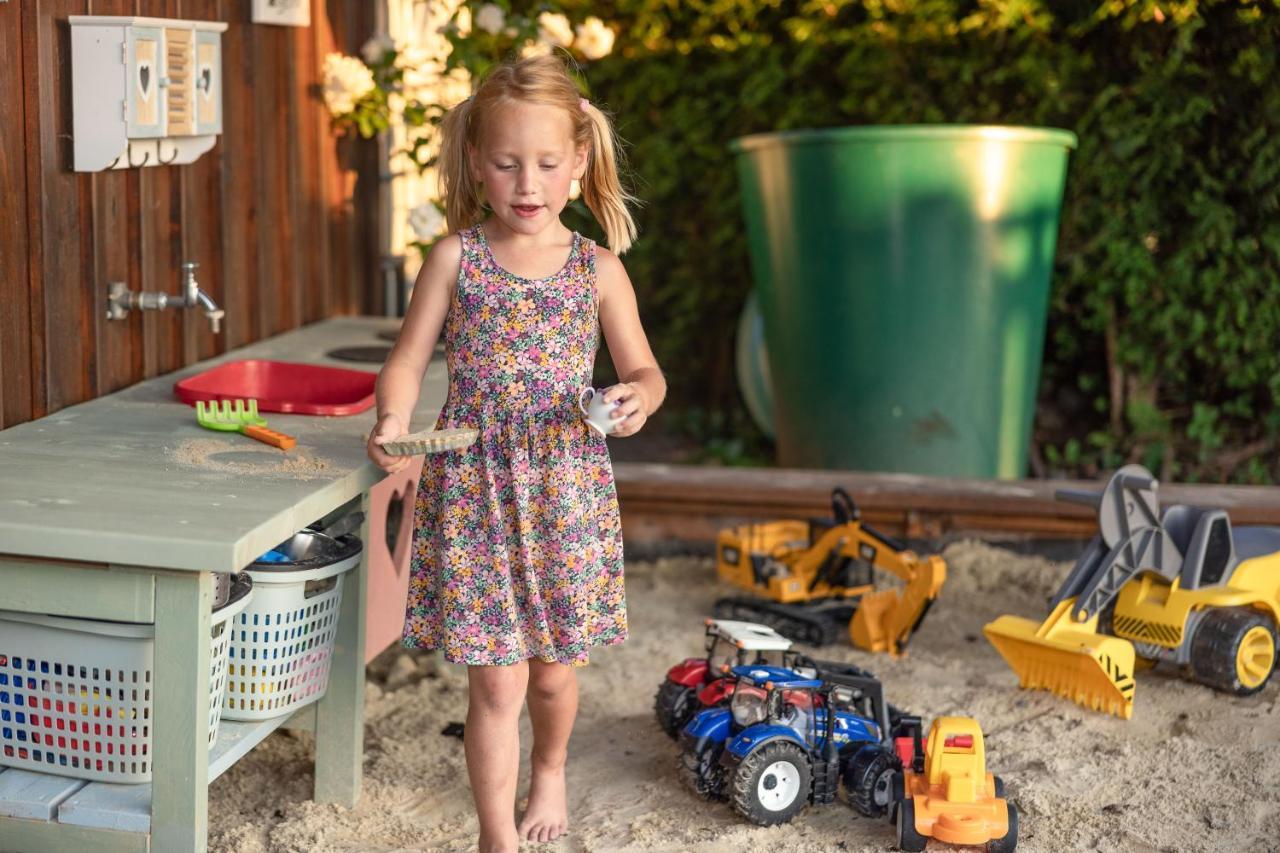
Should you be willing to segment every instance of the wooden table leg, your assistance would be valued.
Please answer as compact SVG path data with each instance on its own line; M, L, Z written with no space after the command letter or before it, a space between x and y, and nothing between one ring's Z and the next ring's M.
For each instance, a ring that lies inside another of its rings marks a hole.
M316 706L315 739L315 783L314 800L354 808L361 794L363 752L363 722L365 671L365 626L367 593L369 525L369 497L366 491L361 502L366 520L360 533L366 547L358 568L346 575L327 692Z
M165 572L156 574L155 607L155 652L153 668L152 747L153 777L152 792L151 849L176 853L201 852L207 849L208 809L208 727L210 692L209 678L211 605L213 594L212 574L208 572Z

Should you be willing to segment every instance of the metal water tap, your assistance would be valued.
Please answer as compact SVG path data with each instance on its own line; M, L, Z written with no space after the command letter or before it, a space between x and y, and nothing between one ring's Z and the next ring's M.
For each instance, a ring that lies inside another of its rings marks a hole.
M131 291L125 282L111 282L109 285L107 319L123 319L130 309L147 310L158 310L170 307L185 308L200 306L210 324L212 333L218 334L225 311L218 306L210 296L199 287L195 273L198 263L188 261L181 264L180 294L176 295L161 292Z

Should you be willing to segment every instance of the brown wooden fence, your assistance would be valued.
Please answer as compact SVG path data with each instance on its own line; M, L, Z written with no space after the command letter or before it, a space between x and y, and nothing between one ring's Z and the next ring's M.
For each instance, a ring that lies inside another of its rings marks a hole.
M375 223L378 170L374 144L336 138L318 94L320 66L329 50L354 53L373 30L374 3L314 0L309 29L250 23L250 0L22 0L0 4L0 312L0 428L21 423L235 347L329 316L380 311ZM193 164L79 174L71 170L70 14L143 16L223 21L230 25L223 35L224 131L214 148ZM197 262L199 284L227 311L222 333L215 336L198 310L132 311L124 321L105 319L108 282L125 281L130 288L177 293L181 262Z

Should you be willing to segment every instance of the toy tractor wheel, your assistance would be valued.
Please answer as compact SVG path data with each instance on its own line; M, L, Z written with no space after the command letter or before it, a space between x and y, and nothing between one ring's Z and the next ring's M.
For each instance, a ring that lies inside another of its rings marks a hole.
M917 852L926 850L927 837L920 834L915 827L915 816L914 801L908 797L898 804L896 824L897 842L900 850Z
M789 741L774 741L755 750L744 758L734 773L731 788L731 798L736 811L757 825L768 826L786 823L809 803L812 783L812 774L808 757L800 746Z
M669 737L675 739L694 713L697 703L694 689L667 678L662 684L656 694L654 702L654 711L659 724Z
M1192 669L1198 681L1219 690L1241 696L1254 694L1265 686L1275 669L1277 653L1275 632L1272 624L1263 613L1249 608L1238 607L1213 609L1203 618L1192 639L1190 656Z
M677 761L677 772L684 784L697 795L708 800L722 799L724 791L724 770L718 762L719 750L713 745L708 745L699 751L683 750Z
M893 752L881 746L868 746L860 750L849 763L844 776L844 782L848 799L857 812L866 817L876 818L885 816L894 802L894 777L898 763Z
M993 782L994 796L1001 799L1005 798L1005 787L1002 778L999 776L993 776Z
M1018 813L1014 804L1008 802L1007 806L1008 814L1008 829L1006 835L1002 838L990 841L987 845L987 853L1013 853L1016 848L1018 832Z

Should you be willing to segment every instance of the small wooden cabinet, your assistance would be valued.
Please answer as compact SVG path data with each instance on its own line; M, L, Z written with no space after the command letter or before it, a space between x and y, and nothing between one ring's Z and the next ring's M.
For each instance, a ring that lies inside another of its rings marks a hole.
M227 27L226 23L138 17L95 16L70 16L71 31L74 164L76 172L193 162L212 147L222 130L221 35Z

